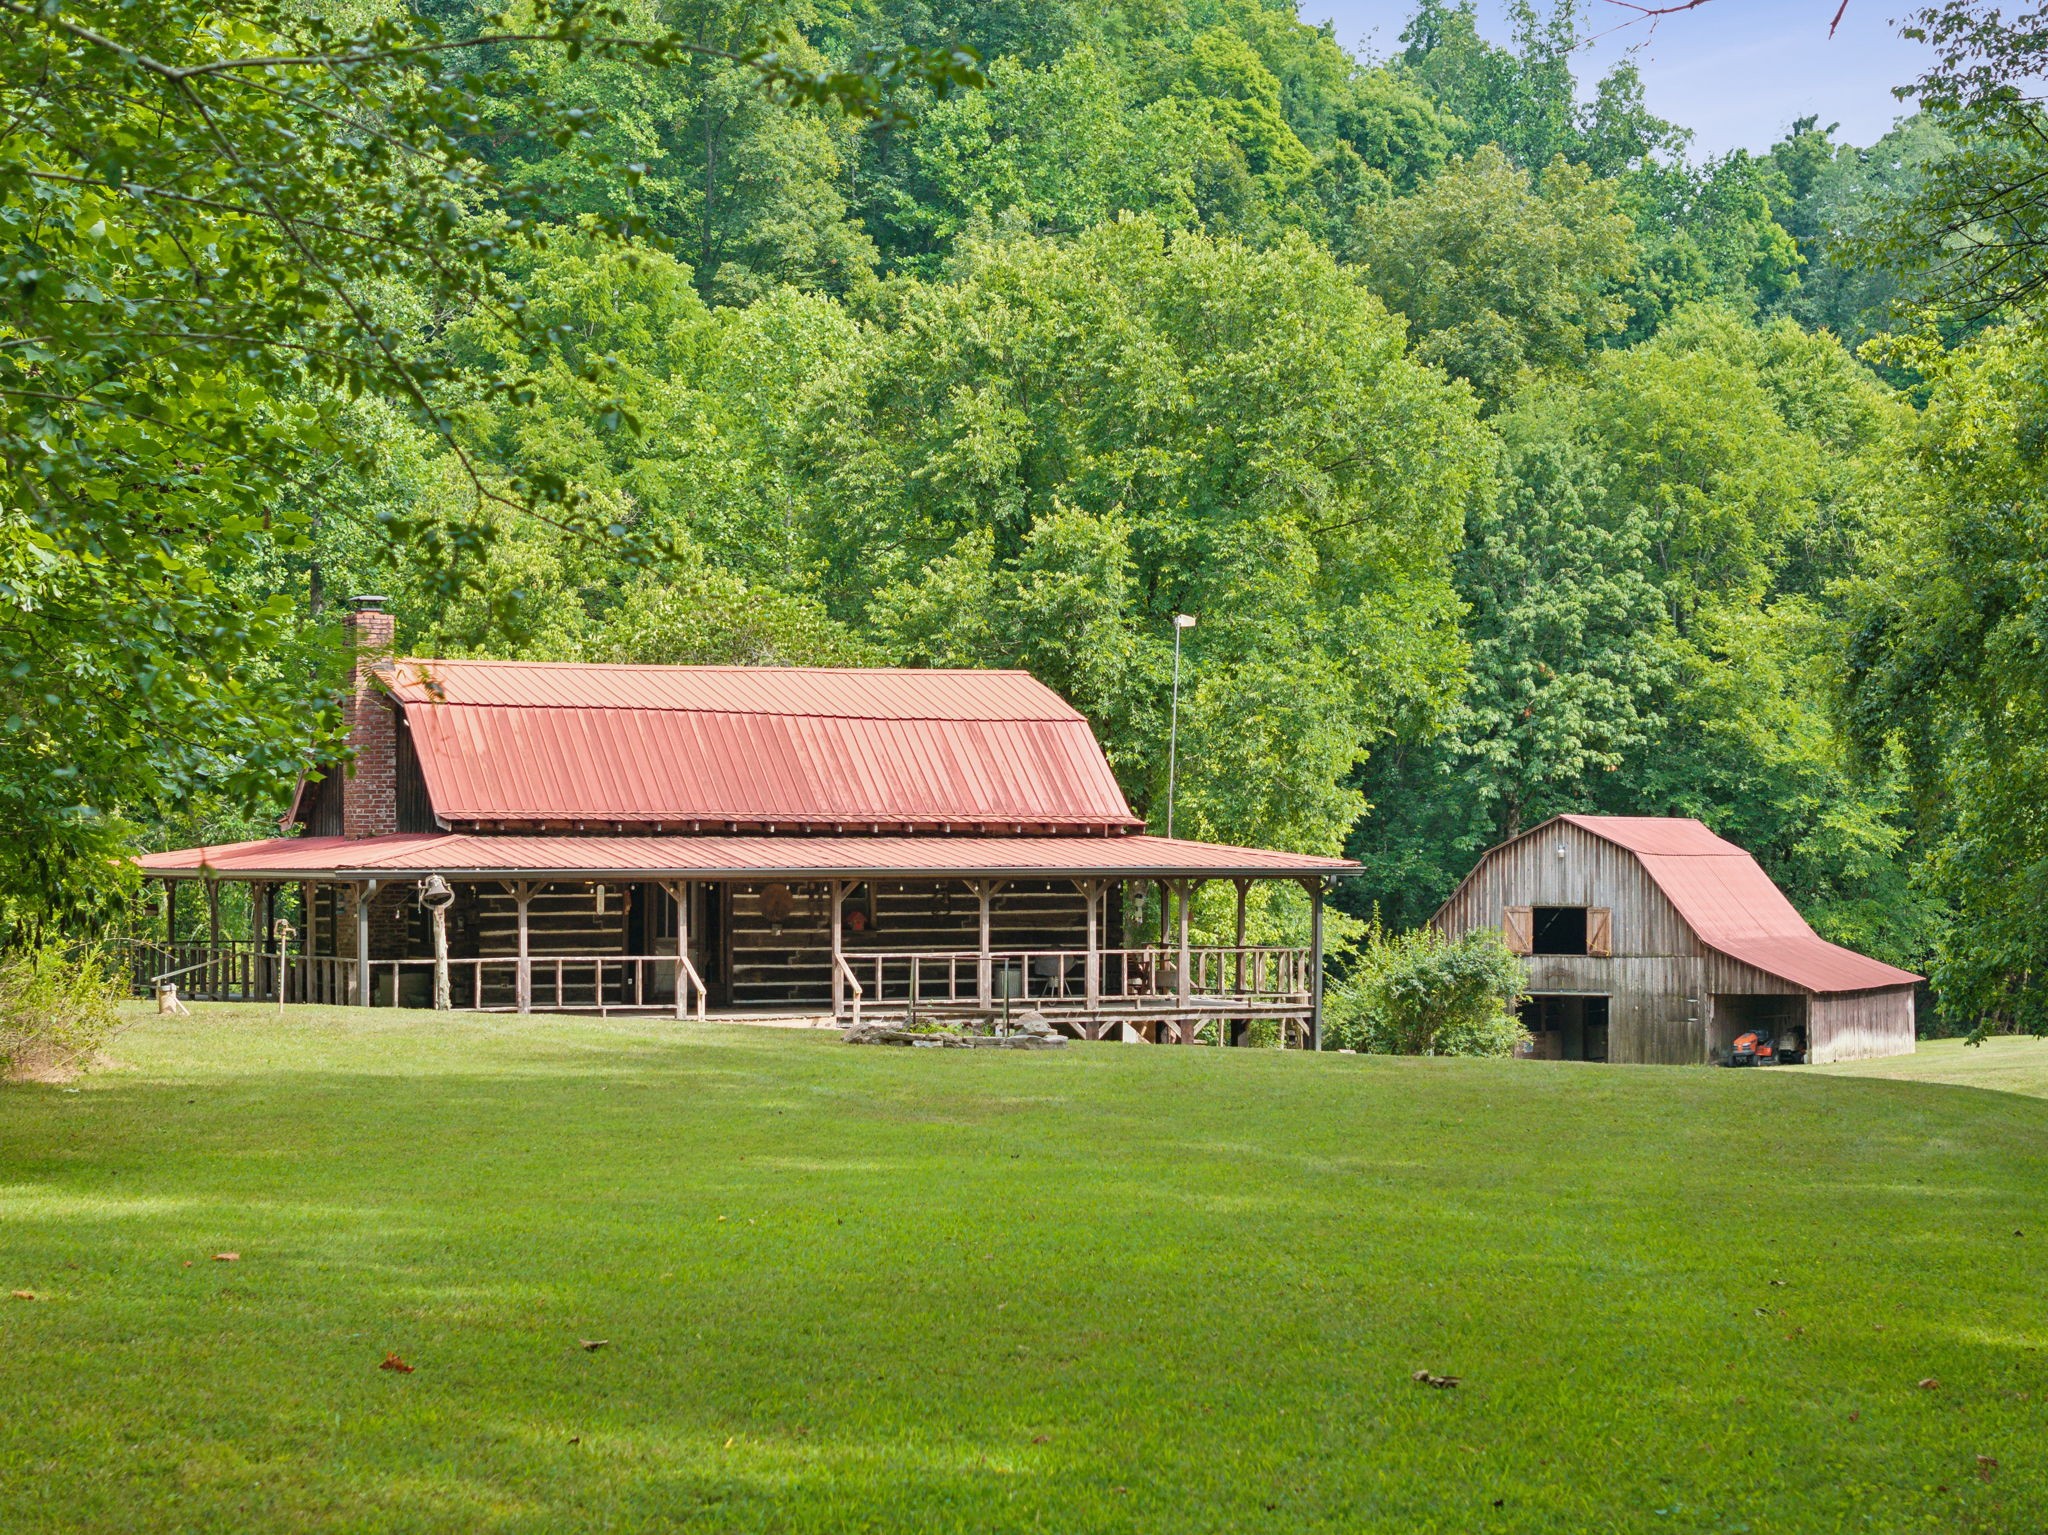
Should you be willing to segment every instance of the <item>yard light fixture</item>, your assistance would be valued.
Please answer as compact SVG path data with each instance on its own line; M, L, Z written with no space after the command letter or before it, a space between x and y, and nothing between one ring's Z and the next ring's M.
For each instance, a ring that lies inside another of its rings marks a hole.
M1174 835L1174 818L1177 781L1177 728L1182 636L1185 631L1194 627L1197 621L1193 615L1178 612L1173 619L1175 640L1170 733L1168 797L1166 835L1170 840Z

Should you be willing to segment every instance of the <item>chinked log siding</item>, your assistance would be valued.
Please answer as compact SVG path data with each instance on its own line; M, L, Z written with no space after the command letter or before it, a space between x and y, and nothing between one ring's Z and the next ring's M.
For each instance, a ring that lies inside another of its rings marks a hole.
M778 923L761 910L766 884L731 885L731 1001L741 1005L824 1005L830 1002L830 891L824 883L791 885L793 911ZM872 913L873 926L844 934L843 951L858 976L863 952L975 952L979 941L979 907L975 893L961 881L884 881L858 884L846 907ZM994 896L991 907L992 950L1079 949L1085 945L1086 908L1081 895L1068 880L1010 881Z

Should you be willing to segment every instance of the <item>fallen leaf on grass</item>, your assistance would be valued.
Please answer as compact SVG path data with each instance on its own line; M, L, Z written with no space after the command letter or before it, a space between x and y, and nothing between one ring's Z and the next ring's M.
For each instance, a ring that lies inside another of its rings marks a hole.
M1926 1391L1931 1391L1939 1389L1939 1380L1934 1377L1926 1377L1917 1382L1917 1388Z
M381 1370L403 1373L413 1373L415 1367L404 1361L395 1351L390 1351L378 1367Z
M1976 1458L1977 1466L1977 1474L1980 1480L1988 1482L1992 1480L1999 1464L1997 1458L1979 1454Z
M1050 1435L1044 1434L1033 1435L1032 1442L1035 1444L1043 1444L1050 1442Z
M1453 1388L1459 1385L1461 1377L1439 1375L1424 1369L1415 1371L1411 1377L1414 1381L1439 1389Z
M1852 1410L1848 1415L1849 1422L1856 1422L1860 1421L1860 1411Z
M240 1258L239 1252L221 1252L213 1255L213 1262L238 1262Z
M600 1339L579 1339L579 1346L585 1351L593 1352L608 1346L608 1340Z
M39 1298L36 1292L25 1289L17 1289L12 1292L12 1298L17 1300L34 1301Z
M1781 1279L1770 1279L1769 1284L1774 1287L1785 1287L1787 1282Z

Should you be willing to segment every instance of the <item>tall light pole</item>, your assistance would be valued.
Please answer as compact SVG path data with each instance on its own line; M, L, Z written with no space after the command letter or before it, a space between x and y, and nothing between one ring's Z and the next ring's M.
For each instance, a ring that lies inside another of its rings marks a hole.
M1166 833L1170 840L1174 834L1174 819L1177 776L1177 727L1182 635L1197 624L1194 615L1179 613L1173 617L1175 640L1170 738L1168 799Z

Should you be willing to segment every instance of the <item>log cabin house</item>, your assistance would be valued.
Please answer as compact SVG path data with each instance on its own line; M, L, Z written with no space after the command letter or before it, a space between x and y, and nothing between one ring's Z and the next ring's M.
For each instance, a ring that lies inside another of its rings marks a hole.
M1673 1064L1724 1061L1738 1034L1764 1028L1817 1063L1913 1052L1918 976L1826 941L1816 934L1749 853L1690 818L1565 815L1552 819L1488 851L1431 921L1450 937L1496 926L1529 966L1529 995L1521 1007L1537 1054L1549 1058Z
M177 891L195 888L207 905L205 938L152 946L143 982L176 977L185 996L431 1006L439 973L456 1008L834 1015L988 1013L1006 1005L1036 1007L1077 1037L1236 1043L1255 1019L1272 1019L1288 1042L1315 1047L1320 1029L1323 900L1331 880L1358 871L1346 860L1147 836L1131 811L1085 718L1024 672L629 666L398 658L382 599L359 598L350 617L358 652L346 708L351 760L305 778L278 839L143 855L144 875L164 882L169 939L177 938ZM1313 933L1306 949L1245 944L1245 891L1256 880L1294 881L1309 892ZM1215 879L1237 886L1236 944L1194 946L1188 912L1197 889ZM227 880L253 886L245 936L223 935L218 892ZM423 889L435 875L448 883L445 965L437 959ZM296 892L295 941L280 948L274 917ZM1142 887L1159 927L1135 932L1133 892Z

